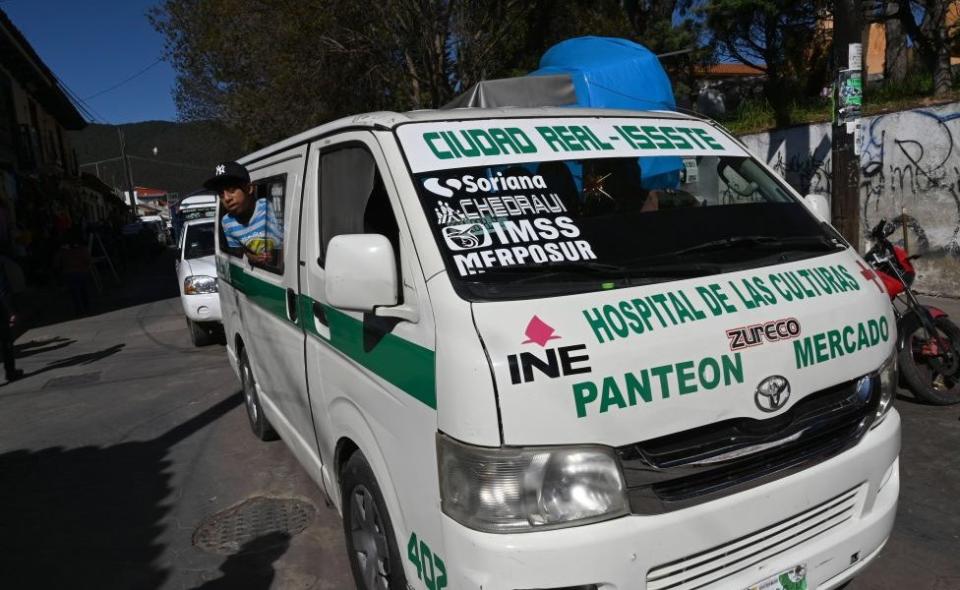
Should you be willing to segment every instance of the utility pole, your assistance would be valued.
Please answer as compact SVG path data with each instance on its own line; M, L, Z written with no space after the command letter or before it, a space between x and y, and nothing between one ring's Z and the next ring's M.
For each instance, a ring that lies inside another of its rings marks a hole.
M117 129L120 145L121 157L124 168L125 179L128 189L130 197L130 207L135 221L139 217L136 204L135 187L127 155L125 149L125 140L122 128L118 126Z
M860 248L860 195L859 129L862 101L863 77L862 37L863 19L861 0L835 0L833 15L833 58L835 78L834 91L834 107L832 133L832 188L831 211L833 224L855 248Z

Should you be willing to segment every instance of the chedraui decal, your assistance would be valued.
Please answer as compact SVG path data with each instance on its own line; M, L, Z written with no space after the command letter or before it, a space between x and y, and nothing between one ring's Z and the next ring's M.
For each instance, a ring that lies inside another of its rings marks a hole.
M416 568L418 579L422 581L428 590L441 590L447 587L447 574L444 561L439 556L432 552L428 545L413 532L408 540L407 549L407 557Z
M704 122L679 119L604 117L569 117L559 121L555 119L504 119L430 122L407 124L398 127L397 134L414 173L459 167L503 164L512 165L522 162L550 160L575 155L581 158L647 156L745 155L744 150L719 130ZM443 181L438 178L429 181L428 189L442 195L455 188L458 179Z
M720 387L743 383L744 378L741 353L698 359L685 360L632 371L617 375L575 383L572 387L574 403L578 419L593 414L600 414L615 410L625 409L669 399L673 397L707 393Z
M460 174L449 177L432 176L419 179L426 193L425 208L435 214L438 243L449 252L460 277L479 274L489 269L535 264L589 261L597 258L589 241L581 239L581 229L567 213L567 207L556 192L551 192L543 176L535 174L505 175L499 171L486 176Z
M667 291L584 309L582 315L600 344L661 330L711 317L717 317L742 311L775 306L785 303L836 295L861 289L861 285L843 264L819 266L790 271L774 272L703 285L692 288Z
M885 315L877 318L808 336L793 342L796 368L800 369L819 364L867 349L890 340L890 331L888 321Z

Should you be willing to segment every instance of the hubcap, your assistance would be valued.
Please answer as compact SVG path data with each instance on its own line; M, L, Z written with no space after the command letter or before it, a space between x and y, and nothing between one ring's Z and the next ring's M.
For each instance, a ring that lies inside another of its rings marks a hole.
M258 411L255 394L255 386L251 371L248 363L244 363L241 373L242 375L242 383L245 405L249 416L252 422L256 423L258 416Z
M353 550L361 571L362 582L364 590L385 590L389 588L389 555L386 535L376 503L370 491L364 485L358 485L353 490L350 508L350 525Z

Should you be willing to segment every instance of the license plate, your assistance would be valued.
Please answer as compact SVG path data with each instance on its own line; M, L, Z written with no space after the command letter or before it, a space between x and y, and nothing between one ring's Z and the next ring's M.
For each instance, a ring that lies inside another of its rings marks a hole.
M805 564L801 564L770 577L748 587L746 590L807 590L808 587L806 579L806 568Z

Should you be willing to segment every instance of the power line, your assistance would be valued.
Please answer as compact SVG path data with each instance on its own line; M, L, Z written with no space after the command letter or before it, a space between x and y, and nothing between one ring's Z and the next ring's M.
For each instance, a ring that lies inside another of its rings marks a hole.
M96 123L100 123L109 124L105 117L103 117L66 85L64 81L51 71L51 73L61 89L64 91L84 117Z
M158 58L153 62L137 72L131 75L119 82L107 88L86 97L84 100L89 100L112 91L122 86L143 74L164 60L162 58Z

